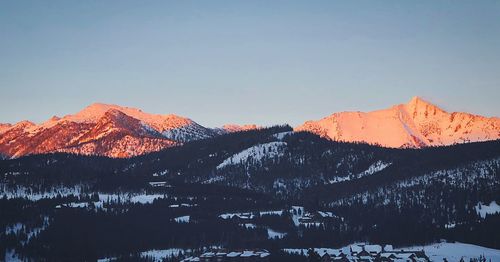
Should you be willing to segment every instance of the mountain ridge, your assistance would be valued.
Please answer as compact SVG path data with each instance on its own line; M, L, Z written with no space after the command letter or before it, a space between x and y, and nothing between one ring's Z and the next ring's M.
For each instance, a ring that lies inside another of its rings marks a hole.
M170 114L150 114L136 108L102 103L94 103L73 114L66 115L62 117L54 116L39 125L26 120L13 124L0 124L0 154L9 158L14 158L32 154L67 152L88 155L98 155L123 158L149 153L195 140L205 139L224 134L263 128L256 125L242 125L228 124L218 128L207 128L186 117ZM306 131L333 140L348 142L360 142L392 148L421 148L500 139L500 117L487 117L461 112L448 112L433 104L419 97L413 97L409 102L384 109L369 112L353 111L338 112L317 121L312 120L294 128L294 131Z
M258 128L254 125L238 126L231 126L231 129L221 128L211 129L203 126L188 118L172 114L163 115L146 113L139 109L111 104L93 103L75 114L66 115L62 117L54 116L39 125L29 121L22 121L15 124L0 124L0 154L12 158L20 157L25 155L58 152L63 152L87 155L98 155L121 158L130 157L160 150L194 140L209 138L218 135Z

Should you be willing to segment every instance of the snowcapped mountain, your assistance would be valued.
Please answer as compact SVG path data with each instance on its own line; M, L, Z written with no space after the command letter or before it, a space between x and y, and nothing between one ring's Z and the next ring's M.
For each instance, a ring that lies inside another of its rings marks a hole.
M99 103L95 103L75 114L62 117L55 116L40 125L25 120L15 124L0 124L0 156L13 158L33 154L56 152L68 152L89 155L100 155L112 157L130 157L159 150L191 141L208 138L224 134L262 128L255 125L225 125L220 128L207 128L187 118L171 114L165 115L147 113L135 108ZM363 142L396 148L404 147L417 148L500 139L500 118L496 117L488 118L472 114L457 112L449 113L438 107L415 96L406 104L397 105L387 109L370 112L345 112L337 113L317 121L308 121L294 130L297 131L308 131L333 140L352 142Z
M418 97L414 97L406 104L397 105L387 109L369 112L344 112L336 113L317 121L307 121L303 125L296 127L294 131L306 131L338 141L357 142L365 142L371 144L376 144L387 147L398 148L402 147L419 148L430 146L439 146L460 143L483 141L500 139L500 118L496 117L489 118L462 112L456 112L450 113Z
M220 130L203 127L190 119L171 114L167 115L152 114L146 113L138 109L107 104L95 103L85 108L81 111L73 115L68 115L61 118L54 116L47 121L38 125L28 121L23 121L13 125L7 124L0 125L0 154L9 157L17 157L32 154L55 152L68 152L89 155L102 155L112 157L129 157L159 150L193 140L208 138L220 134Z

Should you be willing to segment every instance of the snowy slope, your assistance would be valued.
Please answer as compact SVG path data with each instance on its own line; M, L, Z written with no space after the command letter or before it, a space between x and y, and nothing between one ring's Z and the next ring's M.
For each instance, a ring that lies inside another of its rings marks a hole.
M490 118L459 112L449 113L415 96L406 104L397 105L387 109L370 112L345 112L337 113L317 121L307 121L303 125L296 127L294 131L308 131L333 140L353 142L363 142L396 148L403 147L410 147L419 148L429 146L449 145L459 143L493 140L500 139L500 118L494 117Z
M259 144L246 149L226 159L220 164L217 167L217 169L221 169L227 166L231 165L244 163L249 162L257 162L265 158L270 158L279 157L283 155L283 150L286 146L286 142L272 142L264 144Z
M419 246L396 248L393 250L418 251L423 250L432 262L442 262L445 257L449 262L454 261L458 262L462 257L465 261L469 261L470 258L477 258L481 255L484 255L489 262L491 258L492 262L500 261L500 250L487 248L486 247L456 242L458 243L437 243L424 246ZM350 245L339 249L331 248L314 248L314 251L320 254L328 254L337 256L342 253L346 254L350 254ZM302 249L298 248L287 248L282 251L291 254L307 254L308 250L307 248Z
M488 261L500 261L500 250L487 248L485 247L470 244L460 243L439 243L423 246L417 246L404 249L413 250L421 250L423 249L432 262L438 262L443 261L443 258L447 258L448 261L458 261L462 258L464 258L464 261L469 261L470 258L477 258L481 255L484 255Z

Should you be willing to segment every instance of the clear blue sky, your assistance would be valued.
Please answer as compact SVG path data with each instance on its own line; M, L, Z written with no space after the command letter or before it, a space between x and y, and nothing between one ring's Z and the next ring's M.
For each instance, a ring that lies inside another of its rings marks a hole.
M255 123L264 125L282 123L298 124L309 119L317 119L337 111L354 110L367 111L405 102L417 94L450 110L458 110L499 117L500 107L500 1L70 1L17 1L0 1L0 122L14 122L24 119L40 122L52 116L73 113L95 101L137 107L151 113L174 113L187 116L204 125L217 126L227 123Z

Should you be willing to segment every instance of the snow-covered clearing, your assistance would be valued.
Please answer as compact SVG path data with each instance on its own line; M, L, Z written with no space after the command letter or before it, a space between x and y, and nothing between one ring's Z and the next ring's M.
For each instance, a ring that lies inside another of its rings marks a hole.
M185 251L183 249L173 248L169 248L171 249L159 250L153 250L145 251L140 253L141 258L152 258L154 262L159 262L165 260L163 259L170 258L176 256L182 255Z
M485 205L481 203L477 203L479 204L475 206L476 213L479 215L484 219L487 216L485 215L490 215L500 213L500 206L495 202L497 201L492 201L489 205Z
M328 182L331 184L347 181L354 179L358 179L363 177L372 175L377 173L383 170L391 165L393 163L386 163L382 161L379 160L369 166L366 170L353 176L336 177Z
M274 134L273 133L273 137L274 137L279 140L282 140L287 136L291 135L295 132L291 131L286 131L288 132L282 132Z
M236 217L242 219L248 219L250 220L254 218L254 215L252 213L246 212L248 213L227 213L219 215L220 218L225 219L233 219L231 218Z
M279 157L283 156L283 151L287 144L284 142L269 142L271 143L260 144L253 146L233 155L225 160L217 166L217 169L221 169L227 166L251 161L256 162L260 161L266 157L269 158Z
M7 188L7 186L0 184L0 198L6 197L8 199L14 199L21 198L26 199L32 201L37 201L43 199L53 199L59 196L64 197L75 195L73 196L78 196L82 193L82 188L78 186L72 187L61 187L53 188L49 190L43 192L35 191L27 187Z
M0 184L0 198L5 197L8 199L15 199L20 198L32 201L38 201L42 199L54 199L58 197L67 197L72 196L79 197L85 195L90 195L85 193L81 186L69 187L59 187L41 192L35 191L30 188L24 187L18 187L14 189L8 188L4 185ZM99 202L110 202L150 204L155 200L165 198L164 194L131 193L130 193L97 193L99 197ZM66 204L70 207L86 207L87 203L82 202L78 204L77 202ZM94 204L99 205L101 204L96 202Z
M330 218L337 217L332 213L334 212L322 211L318 211L318 213L319 213L321 217L326 217Z
M180 223L189 223L190 219L190 216L188 215L184 216L182 216L174 218L175 222Z
M276 231L270 228L267 228L268 238L271 239L281 239L285 237L287 233L284 233Z
M135 203L146 204L151 204L154 200L163 198L166 196L163 194L115 194L99 193L99 201L110 202Z
M358 173L358 178L374 174L383 170L391 165L393 163L386 163L379 160L368 167L368 169L363 172L362 171L359 175Z
M247 229L254 229L258 227L254 224L252 223L243 223L245 224L240 224L240 226L245 227Z
M266 215L274 215L281 216L283 214L283 210L277 210L275 211L260 211L260 214L261 216Z
M183 203L179 204L175 204L169 205L170 208L174 208L187 207L195 207L199 205L197 204L192 204Z

